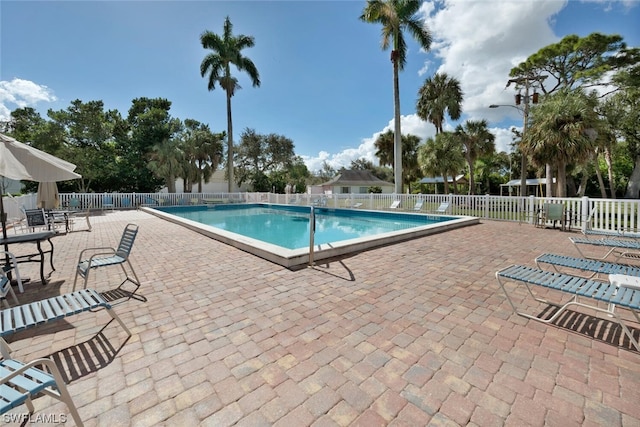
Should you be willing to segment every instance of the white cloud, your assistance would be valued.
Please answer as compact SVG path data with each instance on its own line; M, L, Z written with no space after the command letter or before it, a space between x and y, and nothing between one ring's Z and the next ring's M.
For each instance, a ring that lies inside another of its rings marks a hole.
M375 133L370 137L362 139L360 145L356 148L348 148L336 154L332 154L322 151L316 157L306 156L301 156L309 171L314 172L322 169L322 165L326 161L329 165L335 169L342 167L349 167L352 161L363 158L377 165L379 160L375 155L376 150L374 145L378 136L394 128L394 120L392 119L382 130ZM435 135L435 127L431 124L423 121L416 114L411 115L401 116L401 124L402 134L410 134L418 136L422 140Z
M15 78L10 81L0 81L0 121L6 121L10 119L10 112L16 108L32 107L39 102L53 102L57 99L53 93L53 91L46 86L37 84L31 81Z
M421 79L426 72L444 72L459 79L464 93L463 119L487 119L490 125L506 119L521 123L522 113L513 108L488 109L491 104L513 105L514 88L506 88L510 70L540 48L559 40L550 27L551 19L567 5L567 1L549 0L525 1L438 0L424 2L420 10L433 37L431 52L440 65L438 69L433 57L427 59L418 73ZM316 157L306 157L305 162L311 171L319 170L325 160L333 167L348 166L352 160L362 157L377 162L373 144L378 135L393 126L393 119L385 128L364 139L357 148L344 150L337 154L321 153ZM435 128L413 114L401 117L402 134L412 133L424 139L435 134ZM510 151L511 129L494 127L492 131L496 134L496 148L501 151ZM452 130L454 125L450 123L445 123L446 130Z

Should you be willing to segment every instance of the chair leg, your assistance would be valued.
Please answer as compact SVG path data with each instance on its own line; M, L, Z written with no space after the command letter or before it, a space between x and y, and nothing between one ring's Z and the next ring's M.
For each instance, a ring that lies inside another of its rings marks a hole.
M44 392L50 396L58 399L64 402L67 406L76 426L80 427L84 426L82 419L80 417L76 407L73 401L59 370L53 361L48 360L48 363L43 361L43 366L49 371L55 380L57 391L45 389Z

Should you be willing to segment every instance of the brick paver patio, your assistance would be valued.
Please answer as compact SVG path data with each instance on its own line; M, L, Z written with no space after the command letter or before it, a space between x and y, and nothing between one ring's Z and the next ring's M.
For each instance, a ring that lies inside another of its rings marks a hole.
M578 255L564 232L515 223L489 222L368 251L325 265L292 271L139 211L111 211L92 218L93 232L78 231L54 238L56 269L46 287L40 284L35 264L21 264L21 271L32 278L20 300L26 302L71 291L79 250L88 247L116 245L126 223L135 222L141 227L131 256L147 301L128 300L114 307L134 334L129 340L115 321L103 327L110 319L105 312L88 313L16 334L8 339L17 359L25 361L40 357L53 357L64 372L72 395L86 426L232 426L412 426L431 425L524 426L639 426L640 418L640 357L604 318L574 314L559 324L548 326L514 315L496 283L495 271L514 263L531 264L542 251ZM115 288L122 279L118 267L98 270L88 285L103 292ZM36 415L66 414L65 405L45 396L35 399ZM25 245L10 248L18 252L31 248ZM12 412L24 413L25 405Z

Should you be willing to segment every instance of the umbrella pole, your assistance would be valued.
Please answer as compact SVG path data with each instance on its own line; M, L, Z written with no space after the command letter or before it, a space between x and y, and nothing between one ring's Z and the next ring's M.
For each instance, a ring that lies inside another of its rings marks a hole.
M5 262L5 266L8 271L10 265L10 261L9 256L7 252L9 252L7 240L6 223L6 217L4 208L3 195L0 191L0 219L2 227L2 236L4 240ZM8 279L11 279L10 275Z

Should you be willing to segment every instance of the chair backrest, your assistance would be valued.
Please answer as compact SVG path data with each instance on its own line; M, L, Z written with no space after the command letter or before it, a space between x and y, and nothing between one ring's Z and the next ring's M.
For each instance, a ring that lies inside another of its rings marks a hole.
M545 214L546 220L563 220L564 205L561 203L544 203L543 207Z
M132 249L138 230L138 226L135 224L128 224L125 228L116 252L116 255L121 257L127 259Z
M393 202L390 206L390 208L395 208L399 207L400 203L401 203L400 200L397 200Z
M436 212L441 213L446 213L449 207L449 203L447 202L442 202L438 208L437 208Z
M417 201L414 207L414 210L421 210L422 207L424 202L423 200L418 200L420 201Z
M80 203L79 199L74 197L69 200L69 207L73 209L76 209L80 207Z
M25 209L24 211L26 218L28 227L47 226L47 219L45 214L44 209Z

